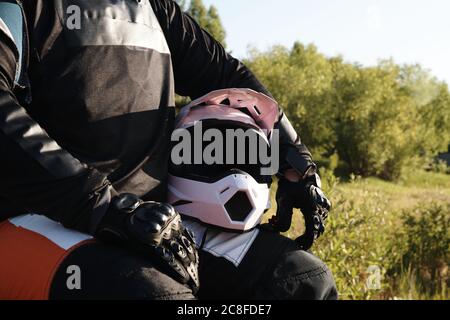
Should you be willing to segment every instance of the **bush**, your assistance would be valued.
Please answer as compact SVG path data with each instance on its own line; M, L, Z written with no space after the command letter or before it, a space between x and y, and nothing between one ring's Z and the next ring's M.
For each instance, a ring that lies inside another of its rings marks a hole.
M349 183L339 183L328 170L323 173L325 189L333 203L333 209L330 215L325 234L313 248L313 252L326 262L333 272L342 299L428 299L435 298L448 299L448 272L450 240L450 198L445 198L450 192L450 181L445 176L433 173L417 172L412 181L406 181L401 185L385 182L375 178L366 179L353 175ZM377 291L367 285L372 273L373 267L379 268L381 279L381 287ZM297 214L295 226L287 235L295 238L303 231L303 223ZM427 203L416 205L427 198L440 204ZM421 182L414 180L418 176Z
M325 236L319 240L313 249L314 253L324 260L333 272L341 299L361 300L378 298L381 292L388 289L388 283L383 280L381 290L371 290L367 285L371 266L380 267L381 276L384 277L385 269L385 258L388 253L386 244L390 241L392 225L392 221L388 219L390 213L383 208L388 205L381 194L374 194L363 199L356 198L352 199L340 192L336 192L331 194L334 207L328 223Z
M450 174L450 168L447 163L446 161L440 160L436 160L432 162L429 168L429 170L437 173L446 174Z
M411 287L420 294L426 294L429 296L441 296L445 298L447 289L450 284L450 278L448 272L450 261L450 204L437 205L439 204L424 205L418 206L413 212L404 212L402 216L402 229L397 233L392 246L396 248L397 254L391 256L391 266L387 273L391 276L398 279L406 278ZM406 285L398 282L393 284L397 286Z

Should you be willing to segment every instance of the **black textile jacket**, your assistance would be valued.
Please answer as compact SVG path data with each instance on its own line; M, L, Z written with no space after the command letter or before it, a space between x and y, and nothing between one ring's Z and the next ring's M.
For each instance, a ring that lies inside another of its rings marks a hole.
M32 92L28 95L15 79L18 73L19 47L6 23L7 17L0 18L0 220L29 212L41 214L61 223L66 227L92 233L115 193L131 192L149 200L164 201L165 196L170 134L173 126L175 93L196 98L216 89L245 87L269 94L251 72L239 61L228 54L221 45L206 32L174 2L169 0L24 0L17 2L22 4L24 16L23 26L26 51L22 58L28 78L20 81ZM292 142L300 142L296 137Z

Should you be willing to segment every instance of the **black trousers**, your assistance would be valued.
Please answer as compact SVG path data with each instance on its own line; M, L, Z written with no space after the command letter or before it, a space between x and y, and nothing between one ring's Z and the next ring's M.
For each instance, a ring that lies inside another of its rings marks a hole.
M294 241L277 234L261 231L240 265L237 267L224 258L219 258L200 250L201 263L200 268L201 290L196 298L189 289L179 284L153 267L152 263L144 257L136 255L123 249L103 244L88 244L77 249L66 258L57 272L53 282L50 295L50 299L151 299L167 300L206 299L305 299L310 300L337 299L337 292L333 276L325 264L312 254L299 250ZM81 269L81 289L69 290L67 284L67 268L73 264Z

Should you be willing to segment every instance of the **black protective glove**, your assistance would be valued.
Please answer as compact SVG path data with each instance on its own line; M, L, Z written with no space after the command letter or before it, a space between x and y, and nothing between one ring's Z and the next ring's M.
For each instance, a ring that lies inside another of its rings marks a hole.
M300 209L303 214L305 222L305 233L295 240L303 250L309 250L313 245L315 240L319 238L325 231L325 221L331 208L331 203L325 196L321 188L321 184L319 175L315 174L297 182L291 182L284 178L279 180L276 198L278 207L276 216L270 220L270 225L273 230L280 232L287 232L291 227L293 212L294 208Z
M190 287L195 294L198 290L199 286L198 270L199 258L195 244L194 235L182 225L181 217L170 204L151 202L144 202L136 196L131 194L122 194L113 200L105 216L100 223L95 234L97 238L104 241L118 243L147 256L166 273L181 283Z
M320 178L317 174L317 167L308 148L302 143L300 137L285 114L280 109L280 118L274 129L279 130L280 138L280 177L278 189L276 197L278 208L276 216L272 218L267 229L279 232L286 232L290 229L292 221L293 209L296 208L301 209L305 220L305 225L306 229L305 234L301 236L296 240L303 250L309 250L313 245L315 240L322 235L325 230L324 223L328 215L331 205L330 201L326 198L321 189L321 183ZM286 179L285 175L289 170L293 170L299 177L299 182L292 182Z

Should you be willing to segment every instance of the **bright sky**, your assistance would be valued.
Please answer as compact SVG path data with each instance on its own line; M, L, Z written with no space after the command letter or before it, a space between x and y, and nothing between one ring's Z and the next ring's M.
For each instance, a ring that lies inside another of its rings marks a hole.
M379 59L393 57L397 63L420 63L440 79L450 84L450 0L445 0L203 0L206 5L214 4L218 8L227 32L227 42L234 55L241 58L246 56L249 45L263 49L275 44L282 44L290 47L296 40L306 43L315 43L321 52L330 55L342 54L346 60L367 65L375 64Z

